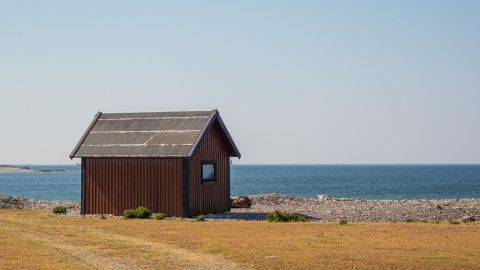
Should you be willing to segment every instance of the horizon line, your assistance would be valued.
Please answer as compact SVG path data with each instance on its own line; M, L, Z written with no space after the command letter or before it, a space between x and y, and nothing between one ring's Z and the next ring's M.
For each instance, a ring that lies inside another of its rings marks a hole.
M480 163L242 163L238 164L232 163L232 165L239 166L244 166L242 165L250 166L265 165L263 166L280 165L301 165L322 166L360 166L375 165L379 166L384 165L480 165ZM46 166L51 165L68 166L66 165L74 166L79 165L79 163L75 164L69 163L0 163L0 165L22 166L29 165L44 165Z

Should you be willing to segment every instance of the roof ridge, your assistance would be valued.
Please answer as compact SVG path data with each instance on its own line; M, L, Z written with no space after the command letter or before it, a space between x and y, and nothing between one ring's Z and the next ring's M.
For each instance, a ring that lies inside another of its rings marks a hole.
M112 112L104 111L101 113L105 114L122 114L141 113L181 113L202 112L210 112L217 111L217 109L213 109L211 110L176 110L160 111L162 110L154 111L126 111L116 112L110 111Z

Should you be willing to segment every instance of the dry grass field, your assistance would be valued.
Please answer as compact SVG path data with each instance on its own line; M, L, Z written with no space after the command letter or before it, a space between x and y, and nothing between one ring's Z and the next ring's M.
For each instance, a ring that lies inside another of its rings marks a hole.
M449 224L403 223L351 223L344 225L333 223L289 223L247 222L193 222L185 220L172 221L81 218L58 216L43 211L31 210L0 210L0 265L2 269L202 269L344 269L477 269L480 265L480 225L476 223L455 225Z

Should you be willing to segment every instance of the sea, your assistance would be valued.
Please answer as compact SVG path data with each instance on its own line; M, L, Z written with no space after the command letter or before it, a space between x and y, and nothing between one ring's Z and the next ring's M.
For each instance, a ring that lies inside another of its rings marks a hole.
M270 193L276 193L310 197L320 194L343 198L376 199L427 199L480 198L480 165L231 165L231 195L248 195ZM80 167L75 165L22 165L38 170L65 170L61 172L9 173L0 173L0 194L20 196L36 199L70 201L80 202Z

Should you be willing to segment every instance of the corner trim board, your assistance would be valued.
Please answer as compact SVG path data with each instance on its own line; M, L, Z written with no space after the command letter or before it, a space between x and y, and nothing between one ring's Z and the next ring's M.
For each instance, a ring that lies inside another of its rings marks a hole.
M183 194L182 201L182 216L185 217L189 217L189 173L190 165L189 158L184 158L183 161L183 168L182 191L182 196Z
M87 159L83 158L81 160L81 202L80 209L81 215L84 215L85 213L85 196L86 172L86 160Z
M230 161L230 157L228 157L227 166L227 180L226 178L227 184L227 211L230 212L231 210L231 191L230 174L231 165Z

